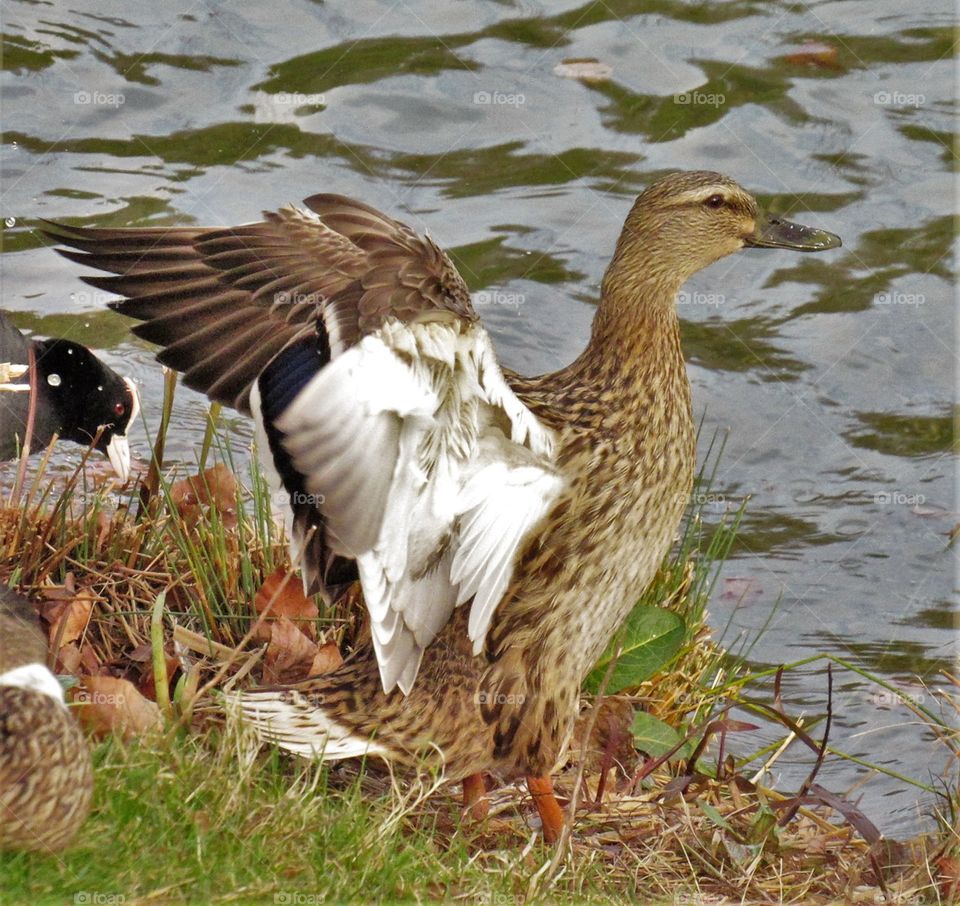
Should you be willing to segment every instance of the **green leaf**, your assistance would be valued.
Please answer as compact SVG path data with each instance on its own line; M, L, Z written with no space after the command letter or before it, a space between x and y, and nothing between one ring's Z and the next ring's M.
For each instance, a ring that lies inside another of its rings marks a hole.
M697 804L700 809L712 823L721 828L732 832L733 830L728 821L712 806L702 800L698 800Z
M648 713L640 711L635 714L631 729L634 740L635 747L653 758L658 758L669 751L681 741L682 737L674 728ZM689 739L676 753L674 757L683 758L690 754L693 748Z
M605 690L608 694L615 694L629 688L634 688L664 668L676 654L684 640L685 628L683 620L674 613L655 606L638 605L631 613L627 621L625 631L621 636L623 652L614 668ZM615 648L607 651L585 680L584 686L587 691L595 693L599 690L611 658L615 653Z

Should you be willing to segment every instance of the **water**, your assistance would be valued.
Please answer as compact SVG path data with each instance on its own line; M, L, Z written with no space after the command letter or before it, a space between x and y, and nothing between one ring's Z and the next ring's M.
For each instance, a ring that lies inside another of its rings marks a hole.
M79 268L46 250L29 222L42 216L102 224L238 223L321 190L356 196L431 234L454 253L505 363L528 373L555 369L574 358L585 342L602 274L633 196L656 174L671 168L718 169L743 182L770 208L843 235L843 250L812 257L759 249L726 259L691 281L680 309L697 414L705 413L704 446L716 430L730 432L707 513L717 517L750 495L745 524L711 602L712 621L731 646L767 627L749 656L759 666L826 651L884 677L930 708L957 651L949 532L957 522L952 453L953 298L951 113L953 109L952 8L932 2L708 3L300 2L196 4L177 14L169 4L103 1L95 14L47 3L9 3L4 20L3 303L22 328L70 337L104 350L105 360L142 383L146 416L156 424L162 378L148 348L129 336L124 320L103 309L104 296L78 283ZM898 700L852 672L836 673L833 745L926 782L943 771L948 758ZM933 799L890 777L878 775L858 789L865 812L890 835L921 827ZM204 426L204 402L181 389L169 455L189 462ZM820 665L789 676L783 695L793 713L824 714L826 670ZM564 60L593 57L611 70L608 80L586 83L553 72ZM832 758L819 780L838 792L864 781L864 770ZM811 760L798 748L777 766L784 786L797 785ZM250 427L238 417L229 423L244 441Z

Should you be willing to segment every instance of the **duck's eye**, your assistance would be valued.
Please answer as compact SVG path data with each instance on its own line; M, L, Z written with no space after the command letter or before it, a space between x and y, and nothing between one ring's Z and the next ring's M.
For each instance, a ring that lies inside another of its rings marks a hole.
M125 413L126 409L125 404L121 402L117 402L114 407L114 411L117 416L121 416Z
M721 194L714 194L705 199L704 203L708 208L715 209L721 208L725 202L724 196Z

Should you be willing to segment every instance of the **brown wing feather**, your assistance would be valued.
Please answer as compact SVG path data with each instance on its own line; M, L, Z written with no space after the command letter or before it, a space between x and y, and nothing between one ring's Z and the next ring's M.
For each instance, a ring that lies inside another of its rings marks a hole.
M249 390L255 378L281 349L315 331L321 346L336 356L392 316L408 321L442 314L476 321L466 286L447 255L429 239L370 207L342 196L317 194L304 202L318 217L290 208L264 213L264 221L231 228L86 228L47 222L45 233L66 248L57 250L67 258L113 275L83 277L86 283L126 298L110 307L143 323L133 329L137 335L164 348L157 358L185 374L185 383L217 400L249 414Z

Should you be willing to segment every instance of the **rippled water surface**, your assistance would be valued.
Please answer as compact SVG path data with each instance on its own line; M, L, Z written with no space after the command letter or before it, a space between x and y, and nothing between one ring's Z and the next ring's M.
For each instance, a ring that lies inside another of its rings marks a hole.
M9 2L4 15L3 302L21 328L80 339L142 383L146 417L156 424L162 380L150 353L77 277L81 269L48 251L30 223L41 216L97 224L238 223L321 190L356 196L431 234L454 253L505 363L527 372L551 371L575 358L586 340L602 274L633 196L655 176L673 168L719 169L745 184L770 208L843 235L843 249L813 257L758 249L724 260L693 279L681 300L684 341L705 446L717 429L729 432L707 513L716 517L750 496L744 527L713 595L711 618L731 646L767 627L749 655L756 665L775 664L825 650L884 677L935 710L939 674L957 654L949 532L957 522L951 452L954 356L951 7L935 2L551 2L155 3L103 0L97 3ZM834 745L925 782L943 771L947 757L900 703L853 672L837 673ZM917 827L933 799L883 774L859 789L867 814L892 834ZM181 389L170 456L189 461L202 431L205 402ZM794 713L823 714L827 680L820 666L793 674L783 693ZM863 772L834 758L819 779L839 792L862 780ZM785 786L804 776L810 760L799 750L778 765ZM570 78L558 64L592 58L594 81ZM249 438L248 423L231 418L237 437Z

